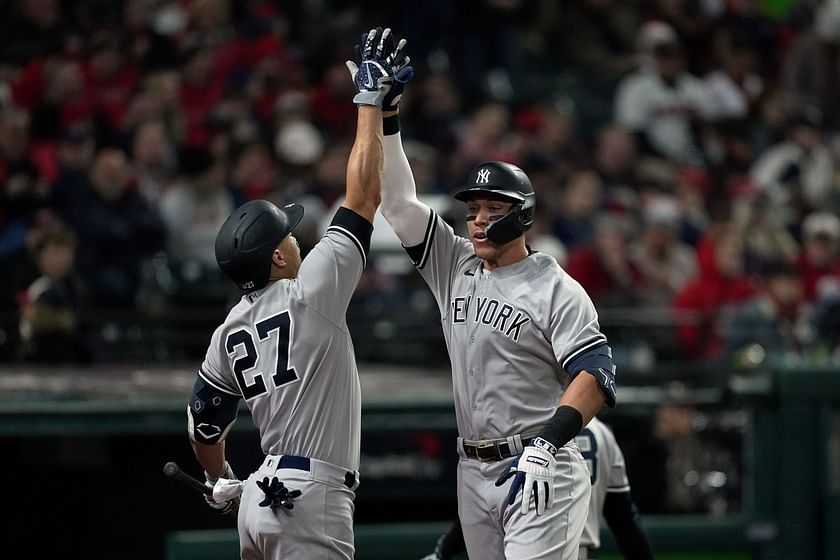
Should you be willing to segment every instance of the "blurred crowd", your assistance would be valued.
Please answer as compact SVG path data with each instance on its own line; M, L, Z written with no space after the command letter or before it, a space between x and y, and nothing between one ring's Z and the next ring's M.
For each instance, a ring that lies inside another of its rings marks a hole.
M840 0L578 0L373 1L159 0L4 1L0 53L0 351L3 360L90 361L109 359L101 346L118 336L114 327L147 318L151 325L177 314L195 319L202 349L212 328L236 294L216 271L213 240L220 224L237 205L254 198L303 203L307 213L298 235L304 249L311 247L344 188L345 167L355 127L352 84L344 64L363 29L385 24L407 39L416 75L401 103L403 136L421 196L435 197L455 191L474 164L497 158L522 166L537 190L538 221L528 236L533 248L552 254L590 293L621 358L641 369L662 360L721 360L740 366L774 361L824 364L840 357L840 110L835 98L840 82ZM396 343L412 329L400 328L398 316L428 316L434 329L434 306L423 304L416 275L374 255L351 312L393 318L371 331ZM174 349L144 348L149 359L172 357ZM456 226L464 214L454 204L448 214Z

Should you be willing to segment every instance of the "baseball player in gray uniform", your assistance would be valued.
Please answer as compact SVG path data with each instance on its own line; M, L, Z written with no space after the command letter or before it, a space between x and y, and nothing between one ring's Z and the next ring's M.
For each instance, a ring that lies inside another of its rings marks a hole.
M375 212L379 206L382 168L382 103L394 78L385 70L385 48L393 49L392 41L377 29L364 36L359 64L353 75L358 92L354 99L358 107L357 136L348 161L346 196L324 236L304 259L292 231L303 215L303 208L293 203L281 209L261 199L244 204L225 221L216 239L216 254L219 266L245 293L212 337L188 406L188 429L194 453L215 493L207 502L220 511L232 511L241 498L237 516L242 559L350 559L355 555L352 521L354 492L359 482L361 397L353 346L345 318L346 309L365 265ZM225 458L224 440L236 418L240 398L245 400L259 433L265 461L245 482L230 484L234 476ZM242 493L240 498L228 491L231 487Z
M595 553L600 547L600 529L602 517L606 520L624 557L631 560L653 560L654 556L651 545L643 528L635 505L632 500L622 452L611 430L596 417L575 438L589 469L592 488L587 519L581 541L579 556L582 560L595 558ZM457 521L449 532L439 538L434 552L426 556L421 560L450 560L456 555L466 550L460 525Z
M523 234L534 222L535 194L527 175L516 166L497 161L480 164L470 172L465 188L454 196L465 203L469 238L460 237L434 211L418 200L411 170L402 147L397 111L387 106L384 123L385 166L382 211L437 300L451 363L458 432L458 509L469 557L483 559L577 559L590 496L589 472L573 438L604 404L615 405L614 366L606 337L600 332L595 308L584 290L549 256L529 251Z

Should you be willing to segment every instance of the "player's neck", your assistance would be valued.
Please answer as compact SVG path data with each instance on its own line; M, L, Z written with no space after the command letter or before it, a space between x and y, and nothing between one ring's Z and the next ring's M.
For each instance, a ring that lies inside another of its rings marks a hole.
M498 268L512 265L521 261L527 258L529 254L527 248L524 244L513 242L507 247L503 247L493 260L483 259L483 270L492 270Z

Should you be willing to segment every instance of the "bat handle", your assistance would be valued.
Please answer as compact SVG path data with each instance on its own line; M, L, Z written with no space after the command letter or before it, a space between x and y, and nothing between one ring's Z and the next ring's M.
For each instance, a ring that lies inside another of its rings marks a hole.
M183 471L175 462L170 461L164 465L163 470L165 476L172 478L184 484L205 495L212 496L212 488Z

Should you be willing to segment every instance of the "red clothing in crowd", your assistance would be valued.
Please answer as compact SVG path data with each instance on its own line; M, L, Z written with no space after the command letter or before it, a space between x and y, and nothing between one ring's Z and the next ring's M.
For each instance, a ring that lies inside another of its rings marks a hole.
M674 308L677 313L677 321L676 334L682 346L684 358L717 358L722 350L722 341L718 323L719 314L724 308L741 303L756 294L757 288L748 277L726 278L716 272L709 272L688 283L675 299Z
M819 284L826 279L829 279L840 285L840 262L824 268L819 268L808 261L804 254L800 254L797 258L796 265L800 272L803 288L803 295L806 301L814 301L817 297Z
M122 126L124 117L131 98L138 86L140 74L140 69L135 61L126 60L124 65L113 76L107 77L97 76L90 63L85 64L83 71L85 82L86 97L90 99L99 113L104 116L108 126L112 129L118 129Z
M621 279L607 269L596 250L588 246L584 246L572 252L565 267L566 272L579 282L593 301L597 304L606 304L629 305L633 303L631 299L635 298L643 282L642 275L636 266L631 262L626 263L625 277Z

